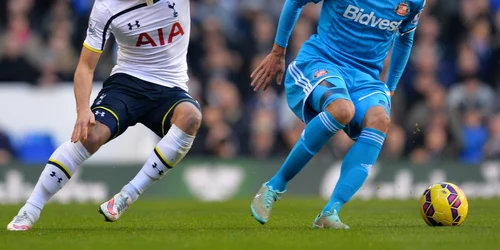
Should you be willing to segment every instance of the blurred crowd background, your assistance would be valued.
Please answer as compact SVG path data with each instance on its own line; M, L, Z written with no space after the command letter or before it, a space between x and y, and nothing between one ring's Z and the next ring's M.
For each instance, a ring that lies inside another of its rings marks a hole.
M381 157L387 160L409 159L417 164L446 159L457 159L462 162L474 164L486 159L500 157L500 104L498 100L500 92L500 0L428 0L416 35L416 39L409 64L393 100L392 111L392 124ZM242 156L264 159L287 154L305 127L288 109L281 86L274 85L268 91L255 93L249 86L251 72L271 49L279 16L284 0L191 0L192 22L191 44L189 50L190 93L202 103L204 119L203 125L191 154L231 158ZM72 84L72 78L86 32L88 19L93 0L1 0L0 5L0 82L25 82L36 88L53 88L63 84ZM292 61L304 41L315 32L321 5L309 4L303 11L293 33L288 51L287 62ZM320 155L340 159L353 143L344 134L339 132ZM116 45L111 39L95 74L96 81L103 81L109 74L115 60ZM0 131L0 162L16 159L15 143L9 140L9 131ZM381 77L385 79L386 70Z

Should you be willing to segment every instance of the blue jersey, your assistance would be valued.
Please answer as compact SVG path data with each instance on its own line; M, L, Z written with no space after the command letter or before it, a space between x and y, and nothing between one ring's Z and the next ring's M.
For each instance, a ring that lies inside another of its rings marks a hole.
M406 1L398 0L325 0L323 6L319 22L318 31L318 35L312 38L311 42L319 42L323 44L324 48L335 58L339 64L356 68L377 78L382 70L384 61L390 49L396 33L404 34L413 31L416 27L420 13L423 7L424 0L410 0Z
M323 0L323 4L317 32L304 45L303 49L319 49L321 53L325 53L334 59L333 63L345 67L354 68L370 75L377 80L383 68L384 61L396 36L400 36L413 32L417 26L420 15L425 4L425 0ZM287 0L282 15L276 39L276 43L282 47L286 47L290 31L287 22L294 21L294 8L300 13L300 8L310 1L317 3L322 0ZM289 11L289 16L284 12Z
M369 109L374 106L382 106L389 116L391 103L390 92L394 91L408 61L413 43L413 36L426 0L323 0L323 5L317 31L301 48L297 57L288 67L287 73L284 82L288 105L300 119L307 123L326 108L333 101L340 98L353 101L356 112L352 120L344 129L351 138L355 139L360 135L364 116ZM286 47L291 33L303 6L311 1L319 4L322 0L286 0L280 19L275 42L278 46ZM379 77L392 45L392 53L387 82L382 82Z

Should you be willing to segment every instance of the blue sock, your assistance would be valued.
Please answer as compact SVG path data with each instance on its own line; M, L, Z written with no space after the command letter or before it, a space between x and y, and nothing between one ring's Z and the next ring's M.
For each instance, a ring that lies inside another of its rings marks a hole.
M308 123L300 138L290 153L280 169L272 179L267 184L271 189L279 191L284 191L289 181L295 177L303 168L320 150L333 135L338 131L344 128L344 125L339 123L327 112L322 112Z
M382 148L385 138L385 134L377 130L370 128L364 128L356 143L352 147L346 155L342 164L340 177L328 204L324 207L323 212L328 212L335 208L339 212L343 205L350 200L355 193L359 190L367 178L370 169L375 163Z

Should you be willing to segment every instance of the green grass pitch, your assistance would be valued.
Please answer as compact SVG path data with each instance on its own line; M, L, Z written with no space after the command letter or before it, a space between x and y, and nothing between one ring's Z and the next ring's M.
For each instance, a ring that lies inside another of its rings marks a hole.
M341 214L342 220L351 226L351 230L343 231L310 229L314 218L325 202L318 199L303 199L287 197L275 205L271 220L263 226L254 221L249 212L249 200L245 200L217 203L202 203L190 201L158 200L138 200L117 223L106 223L101 215L97 213L97 204L47 205L40 220L30 232L8 232L4 229L0 231L0 249L34 250L47 249L51 250L64 249L221 249L362 249L454 249L500 249L500 200L471 200L468 218L461 227L428 227L419 216L418 201L354 201L345 206ZM17 211L20 206L0 206L0 222L4 228Z

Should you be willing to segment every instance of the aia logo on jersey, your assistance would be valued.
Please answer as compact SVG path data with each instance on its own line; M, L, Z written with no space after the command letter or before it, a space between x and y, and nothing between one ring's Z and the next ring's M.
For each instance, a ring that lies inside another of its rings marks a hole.
M409 14L410 10L409 4L407 2L403 2L399 4L395 9L396 14L400 16L405 16Z
M140 34L136 43L136 47L140 47L142 46L149 45L153 47L161 46L172 43L174 38L179 35L181 36L185 34L185 33L180 23L177 22L172 25L167 37L165 36L164 29L162 28L158 29L155 34L142 33ZM157 38L157 40L153 39L153 37Z

